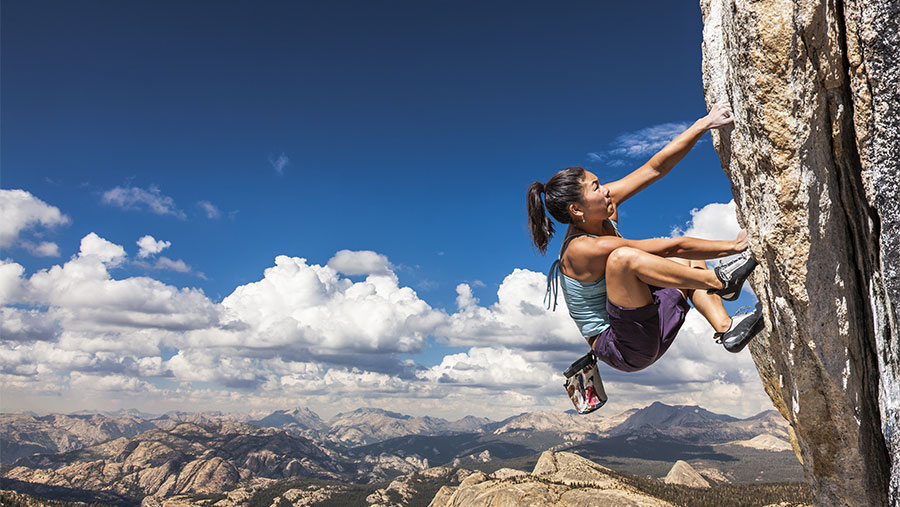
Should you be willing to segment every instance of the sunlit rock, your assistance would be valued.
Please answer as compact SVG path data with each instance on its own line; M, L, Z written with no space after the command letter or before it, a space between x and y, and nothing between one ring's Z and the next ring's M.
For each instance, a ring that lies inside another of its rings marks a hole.
M764 307L768 330L750 346L766 390L778 410L791 424L793 444L810 480L818 505L900 505L900 325L897 309L900 299L900 120L900 3L850 0L701 0L704 21L703 68L706 103L731 102L735 116L735 126L713 133L714 143L732 185L740 224L750 232L752 250L760 264L750 283Z

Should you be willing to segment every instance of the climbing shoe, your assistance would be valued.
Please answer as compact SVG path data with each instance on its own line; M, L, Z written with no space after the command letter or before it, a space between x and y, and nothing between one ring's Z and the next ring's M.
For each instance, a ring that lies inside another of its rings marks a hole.
M715 267L714 271L717 277L723 284L723 289L708 289L708 293L720 295L723 300L730 301L736 300L740 295L742 287L747 278L758 264L747 249L741 256L730 262Z
M761 304L757 302L755 307L752 312L745 318L739 322L735 323L733 318L732 323L729 329L722 333L715 333L714 337L717 343L721 343L729 352L736 353L740 352L765 326ZM738 311L734 317L744 314L743 310L749 310L748 306Z

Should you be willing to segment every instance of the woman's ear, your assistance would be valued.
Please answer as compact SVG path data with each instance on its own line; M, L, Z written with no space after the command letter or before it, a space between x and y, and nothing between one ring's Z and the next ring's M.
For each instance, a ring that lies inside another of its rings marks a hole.
M568 211L570 215L573 218L572 223L581 223L584 217L584 212L579 207L576 203L573 203L568 205Z

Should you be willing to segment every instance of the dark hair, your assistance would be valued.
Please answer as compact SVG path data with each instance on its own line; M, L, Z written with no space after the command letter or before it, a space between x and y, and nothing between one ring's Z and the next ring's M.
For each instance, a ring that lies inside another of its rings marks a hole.
M553 223L545 213L544 208L544 203L549 214L559 222L565 224L571 223L571 218L568 211L568 206L573 203L581 202L585 169L577 166L561 170L552 176L546 185L536 181L529 186L527 193L527 209L532 240L543 255L555 231ZM544 193L544 199L542 203L540 193Z

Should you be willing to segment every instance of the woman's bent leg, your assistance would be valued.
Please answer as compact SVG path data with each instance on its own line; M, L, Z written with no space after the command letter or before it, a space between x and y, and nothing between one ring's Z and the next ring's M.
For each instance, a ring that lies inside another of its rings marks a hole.
M703 290L685 289L679 289L681 292L707 320L716 332L723 332L728 330L731 324L731 318L723 306L721 297L714 294L710 294ZM709 270L706 262L701 260L691 260L674 257L669 257L666 259L697 269Z
M689 267L693 267L692 262L699 262L686 259L675 257L666 257L666 259L670 260ZM686 300L691 300L696 289L686 289L680 288L678 289Z
M697 269L631 247L622 247L611 252L607 260L606 275L607 296L610 301L624 308L636 308L650 304L653 300L648 285L670 288L691 289L701 289L720 288L722 285L712 270Z
M703 290L696 290L691 297L691 301L696 309L701 313L717 332L723 332L728 330L731 324L731 319L724 307L720 296L714 294L710 294ZM695 269L708 270L706 262L698 260L691 260L690 265Z

